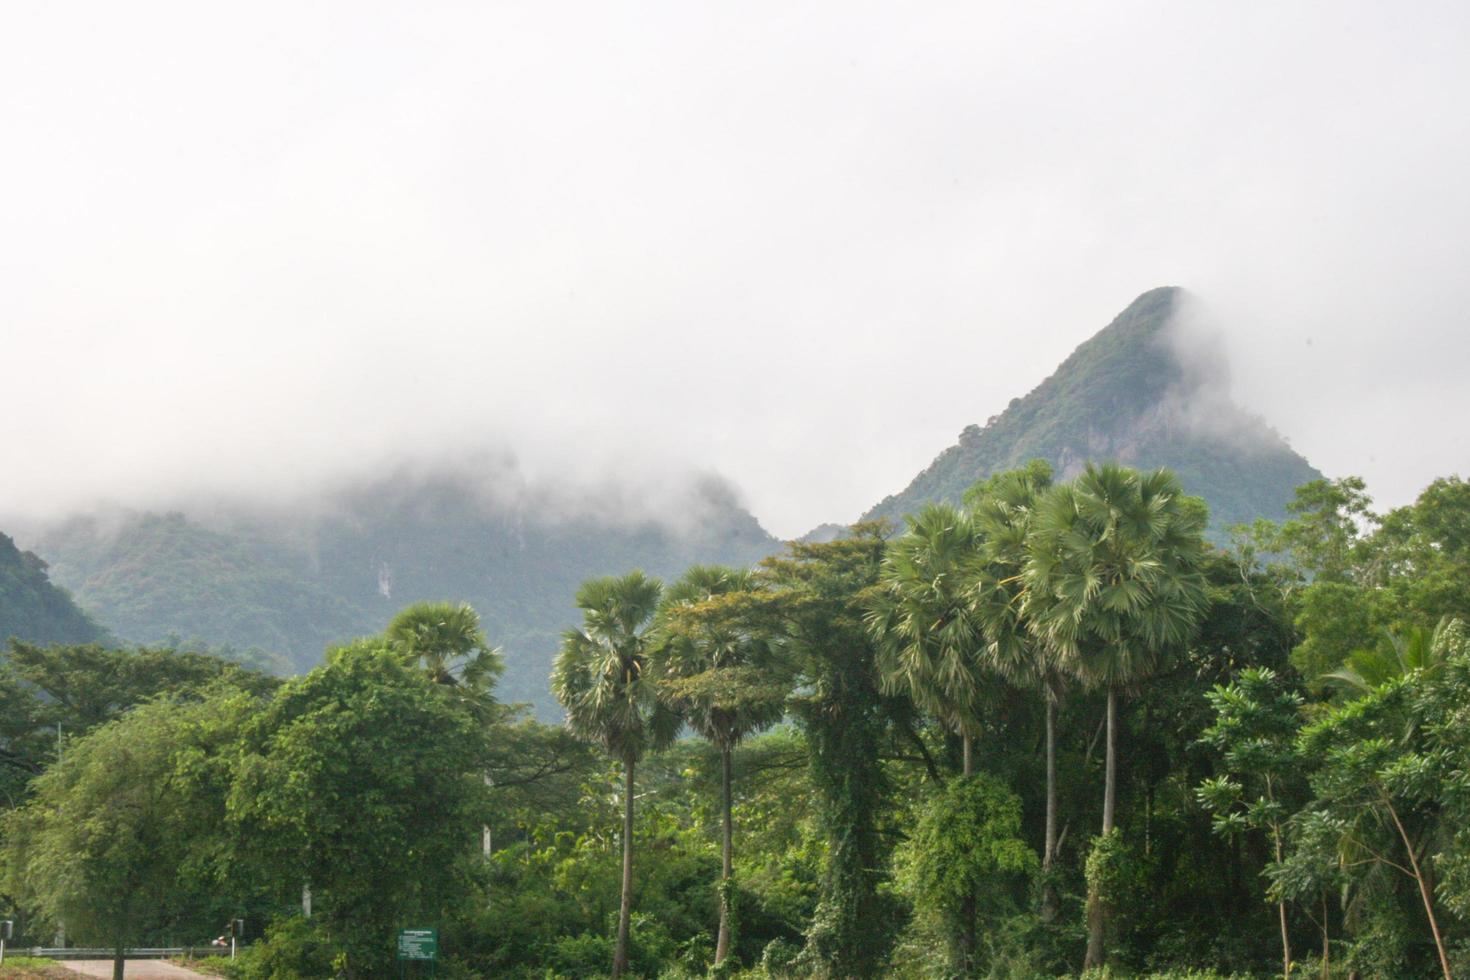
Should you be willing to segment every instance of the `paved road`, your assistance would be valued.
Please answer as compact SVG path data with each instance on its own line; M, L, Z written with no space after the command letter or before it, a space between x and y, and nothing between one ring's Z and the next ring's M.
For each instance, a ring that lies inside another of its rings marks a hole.
M126 961L125 976L128 980L217 980L206 975L159 960L131 959ZM59 961L64 967L82 976L112 980L113 960L77 960L73 961Z

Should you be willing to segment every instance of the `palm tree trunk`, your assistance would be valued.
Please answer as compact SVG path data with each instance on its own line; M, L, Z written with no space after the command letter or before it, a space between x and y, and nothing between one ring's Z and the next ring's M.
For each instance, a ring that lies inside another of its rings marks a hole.
M722 851L722 876L720 892L720 916L717 943L714 960L716 966L720 965L728 955L731 938L731 896L733 870L732 791L732 751L728 745L722 748L722 808L723 828Z
M634 796L634 762L630 759L625 761L625 797L623 839L623 859L621 897L618 931L612 973L613 980L618 980L628 970L628 944L632 893Z
M962 739L962 775L966 777L974 776L973 749L971 736L967 731L961 733Z
M1107 701L1105 771L1105 791L1102 828L1102 833L1106 836L1114 827L1116 788L1116 690L1110 686L1107 695Z
M1107 693L1105 787L1102 826L1102 835L1107 836L1114 828L1116 769L1116 690L1110 686ZM1106 961L1105 939L1107 911L1095 885L1090 882L1087 904L1088 938L1084 970L1101 967Z
M1050 877L1057 850L1057 792L1056 769L1056 734L1057 706L1055 694L1048 688L1045 693L1046 707L1046 805L1044 855L1042 864L1043 876L1041 919L1045 922L1054 921L1058 912L1059 901L1054 883Z

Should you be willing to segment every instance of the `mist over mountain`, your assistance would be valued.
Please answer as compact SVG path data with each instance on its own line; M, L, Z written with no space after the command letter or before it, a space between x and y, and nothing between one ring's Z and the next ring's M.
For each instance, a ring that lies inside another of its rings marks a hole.
M263 652L284 655L283 669L305 669L318 661L326 645L382 630L394 613L411 602L427 599L469 602L480 613L488 639L505 649L507 669L499 690L505 700L533 702L543 716L556 714L546 682L561 631L579 620L571 600L586 578L638 568L668 579L698 561L747 565L778 549L778 544L740 504L731 486L715 477L691 478L656 489L608 484L596 492L530 483L508 457L423 468L406 466L388 475L351 481L291 504L201 500L187 512L101 511L75 516L39 531L35 548L51 562L54 574L123 639L137 643L201 642L259 660Z
M545 718L557 715L546 682L562 630L578 621L572 598L582 580L637 568L669 580L694 563L752 564L780 548L723 478L671 471L589 478L567 472L532 474L507 451L400 462L291 496L259 497L199 493L156 509L96 507L29 529L38 558L10 559L32 570L43 567L121 640L147 644L203 644L282 671L308 669L330 644L381 630L403 605L426 599L469 602L480 613L488 638L506 650L502 697L533 702ZM1169 287L1148 291L1070 355L1049 378L983 425L972 425L901 493L888 497L864 516L898 519L930 500L957 501L976 480L1037 457L1049 460L1062 480L1075 475L1089 459L1174 469L1188 490L1208 500L1215 529L1260 517L1280 517L1296 486L1321 475L1267 424L1234 403L1219 330L1187 292ZM823 524L807 538L828 541L844 529Z
M955 445L945 450L900 493L888 496L863 516L898 520L930 501L958 502L967 488L980 479L1040 457L1051 463L1059 480L1074 477L1088 461L1114 461L1140 468L1168 467L1178 474L1186 490L1208 501L1215 531L1260 517L1280 518L1296 487L1322 475L1263 420L1236 405L1230 397L1230 374L1217 326L1191 295L1176 287L1160 287L1140 295L1105 328L1077 348L1045 381L982 425L966 426Z

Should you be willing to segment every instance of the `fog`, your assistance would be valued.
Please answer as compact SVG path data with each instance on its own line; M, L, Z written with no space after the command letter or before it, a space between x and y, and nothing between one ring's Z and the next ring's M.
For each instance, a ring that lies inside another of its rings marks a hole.
M1405 502L1433 477L1466 470L1470 191L1470 7L1462 3L1105 4L247 4L11 4L0 40L0 368L0 513L36 518L106 499L129 507L216 493L286 497L412 461L506 453L530 483L626 487L624 499L719 472L774 534L795 535L822 521L849 520L906 483L966 426L999 412L1146 288L1176 283L1201 298L1223 329L1235 396L1329 475L1363 474L1381 505Z

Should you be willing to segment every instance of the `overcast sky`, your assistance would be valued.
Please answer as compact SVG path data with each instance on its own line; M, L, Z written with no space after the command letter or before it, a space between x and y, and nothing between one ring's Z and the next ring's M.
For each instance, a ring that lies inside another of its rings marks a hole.
M412 447L432 453L508 446L537 474L718 470L773 532L792 536L823 520L848 520L905 483L966 426L1002 410L1145 288L1174 283L1196 292L1228 328L1237 394L1329 475L1364 474L1381 503L1407 502L1431 477L1470 470L1470 247L1470 3L856 3L297 3L7 3L0 41L0 511L37 513L107 498L136 505L192 489L301 487Z

